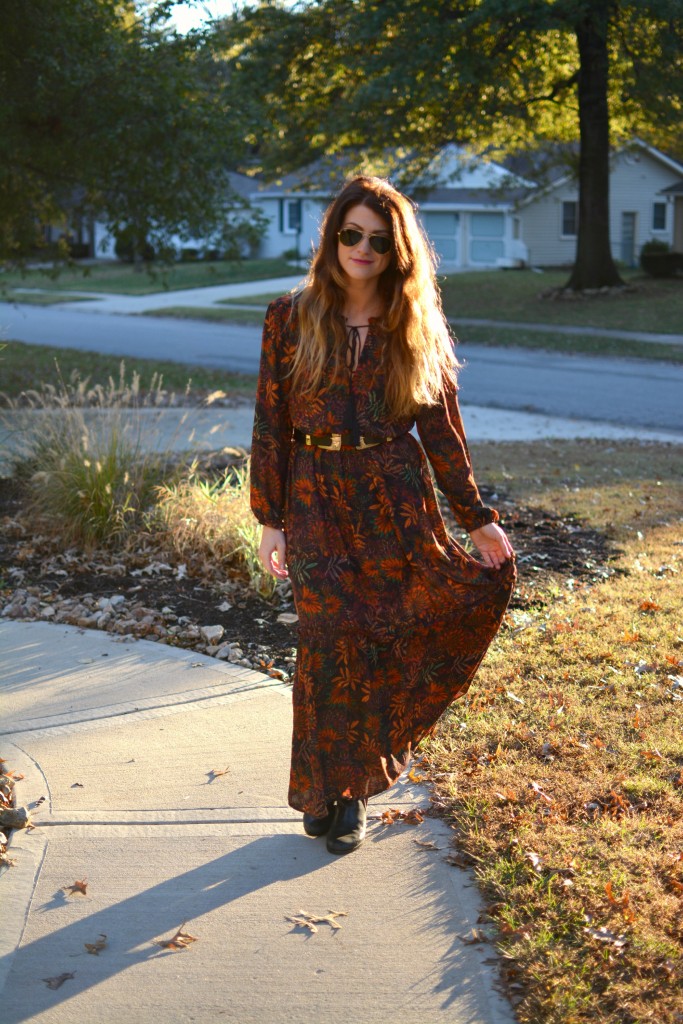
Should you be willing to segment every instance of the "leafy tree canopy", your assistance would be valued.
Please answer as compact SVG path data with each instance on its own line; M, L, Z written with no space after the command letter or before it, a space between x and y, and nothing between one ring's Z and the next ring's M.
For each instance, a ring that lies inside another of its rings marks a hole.
M245 205L230 189L226 173L243 156L244 134L238 111L230 104L229 67L217 58L201 32L182 37L167 27L173 0L151 3L144 10L121 0L2 0L0 4L3 27L0 43L0 147L4 156L0 168L0 259L20 261L40 245L42 224L63 222L69 214L93 213L115 234L124 229L137 240L140 252L145 241L162 251L172 234L213 238L216 245L226 240Z
M220 42L232 65L235 87L252 97L250 139L265 172L284 173L325 155L361 149L381 165L389 148L414 158L408 173L454 139L480 152L505 154L547 143L578 141L579 126L577 26L591 9L606 7L611 141L614 146L638 136L668 150L681 145L680 126L683 119L683 0L612 0L595 4L580 0L311 0L293 5L267 0L241 9L221 25Z

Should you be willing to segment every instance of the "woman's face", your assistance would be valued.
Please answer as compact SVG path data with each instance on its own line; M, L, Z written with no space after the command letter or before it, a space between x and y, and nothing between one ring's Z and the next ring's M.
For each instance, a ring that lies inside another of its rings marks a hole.
M348 228L361 232L363 237L353 246L345 246L339 239L337 248L339 264L349 279L360 282L378 278L389 265L392 253L391 248L384 254L377 253L370 244L369 235L378 235L391 239L390 223L365 205L356 205L347 210L341 226L342 230Z

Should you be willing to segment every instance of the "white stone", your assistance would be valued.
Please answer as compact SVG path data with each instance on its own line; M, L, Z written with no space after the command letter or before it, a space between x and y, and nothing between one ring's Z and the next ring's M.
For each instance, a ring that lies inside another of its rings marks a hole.
M216 645L222 638L224 634L224 627L221 625L212 625L210 626L204 626L200 627L200 632L203 639L210 645Z

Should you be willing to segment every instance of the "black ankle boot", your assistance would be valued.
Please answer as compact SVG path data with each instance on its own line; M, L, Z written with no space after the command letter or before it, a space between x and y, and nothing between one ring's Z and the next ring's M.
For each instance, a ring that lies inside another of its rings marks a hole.
M336 854L347 854L358 848L365 838L366 831L367 809L366 811L367 800L363 798L358 800L340 800L337 804L332 822L329 828L326 844L329 852Z
M305 833L312 837L318 837L327 833L333 819L336 804L333 802L328 805L328 813L325 817L317 818L305 812L303 815L303 825Z

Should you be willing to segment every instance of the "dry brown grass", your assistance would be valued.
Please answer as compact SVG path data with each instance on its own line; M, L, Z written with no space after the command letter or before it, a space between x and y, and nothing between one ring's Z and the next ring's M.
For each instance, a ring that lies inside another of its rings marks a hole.
M258 593L268 597L273 594L275 581L262 567L258 558L261 527L255 520L250 507L249 482L249 461L239 467L233 466L220 478L214 481L203 479L191 471L188 477L177 483L163 485L157 488L157 497L151 524L157 538L166 548L182 558L215 566L222 564L245 573Z
M601 582L524 579L519 584L538 597L537 606L510 612L467 697L451 707L424 753L446 813L452 818L462 861L475 864L520 1022L632 1024L649 1021L666 1024L683 1021L683 742L683 661L681 559L683 545L680 447L581 441L511 445L472 445L477 477L533 505L582 515L594 528L604 530L622 551L612 566L618 571Z

